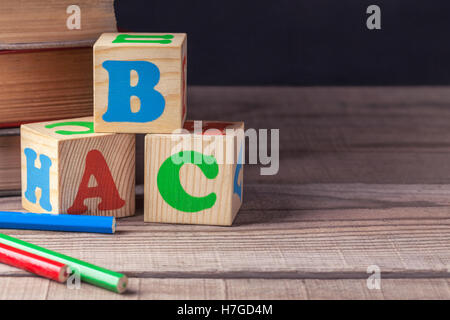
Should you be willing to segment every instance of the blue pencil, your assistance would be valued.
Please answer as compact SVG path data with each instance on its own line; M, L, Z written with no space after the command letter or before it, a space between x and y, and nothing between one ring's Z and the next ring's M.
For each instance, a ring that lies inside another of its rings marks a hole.
M75 215L59 214L48 214L28 213L18 212L0 211L0 229L22 229L31 230L62 231L79 232L102 233L111 234L115 232L115 227L116 225L114 217L100 216Z

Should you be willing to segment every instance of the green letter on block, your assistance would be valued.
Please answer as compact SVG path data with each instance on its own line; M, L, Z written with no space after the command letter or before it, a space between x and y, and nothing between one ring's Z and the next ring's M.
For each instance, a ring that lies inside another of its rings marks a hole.
M217 198L215 193L211 193L203 197L196 197L192 196L185 191L180 182L179 171L184 164L189 163L197 165L208 179L213 179L217 177L219 170L216 159L212 156L208 156L195 151L183 151L174 155L183 160L176 164L172 155L164 161L159 170L157 177L157 184L159 192L165 201L171 206L179 211L190 212L196 212L211 208L215 203ZM194 161L194 159L201 159L201 162Z

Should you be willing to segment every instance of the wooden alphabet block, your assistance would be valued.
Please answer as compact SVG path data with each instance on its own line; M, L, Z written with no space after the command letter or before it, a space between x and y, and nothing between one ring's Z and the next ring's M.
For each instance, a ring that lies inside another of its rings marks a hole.
M105 33L97 41L94 46L94 122L95 132L153 133L170 133L177 129L182 128L186 115L186 101L187 41L186 34L144 33L132 33L128 34L114 33Z
M134 215L135 209L135 136L130 134L94 133L92 117L27 124L21 126L21 161L22 183L22 204L24 208L32 212L43 213L59 213L99 215L121 217Z
M190 224L202 224L231 226L241 205L243 193L243 170L244 124L240 122L204 122L201 130L191 121L186 121L183 132L175 134L147 134L145 140L145 175L144 198L144 222L156 222Z

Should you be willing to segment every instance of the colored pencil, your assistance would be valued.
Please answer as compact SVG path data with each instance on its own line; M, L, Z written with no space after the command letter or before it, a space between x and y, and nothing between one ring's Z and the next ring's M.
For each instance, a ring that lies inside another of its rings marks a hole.
M4 244L0 243L0 262L14 267L19 268L43 277L63 283L67 280L70 274L70 270L67 265L18 249Z
M126 276L120 273L105 269L83 261L46 249L19 239L8 236L0 233L0 243L2 243L30 253L65 264L74 272L80 275L80 280L118 293L122 293L126 290L128 281Z
M45 214L18 212L0 211L0 229L20 229L35 230L58 231L83 232L100 233L111 234L115 232L115 217L79 215L55 214Z

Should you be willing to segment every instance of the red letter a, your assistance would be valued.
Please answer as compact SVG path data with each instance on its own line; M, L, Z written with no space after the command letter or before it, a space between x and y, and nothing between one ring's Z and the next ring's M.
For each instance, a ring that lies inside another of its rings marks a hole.
M92 150L87 153L84 173L74 203L68 210L68 214L81 214L86 212L88 208L84 204L84 200L87 198L101 197L101 201L98 206L98 210L113 210L118 209L124 206L125 200L121 199L108 166L102 154L97 150ZM92 175L94 176L97 182L97 186L88 188L89 180Z

